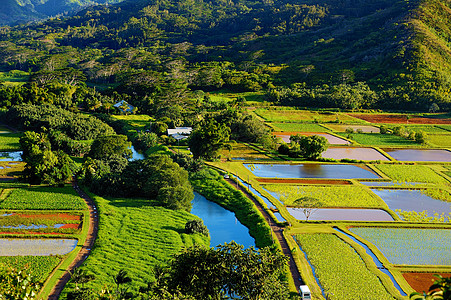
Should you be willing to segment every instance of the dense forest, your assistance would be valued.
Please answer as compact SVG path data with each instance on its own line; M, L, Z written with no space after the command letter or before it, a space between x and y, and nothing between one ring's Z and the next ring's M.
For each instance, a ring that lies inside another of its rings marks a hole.
M448 2L439 0L427 1L308 0L300 1L283 0L247 1L211 1L139 0L110 5L92 6L71 17L50 19L41 23L0 28L0 68L4 75L27 84L3 85L0 89L0 105L6 108L16 104L29 103L34 104L51 103L67 109L81 106L93 110L109 110L115 101L124 100L137 107L140 112L179 120L178 124L191 125L196 102L209 100L204 93L222 89L234 91L262 91L267 100L277 104L307 107L333 107L347 109L374 108L428 111L432 107L447 110L450 104L450 72L449 49L451 11Z

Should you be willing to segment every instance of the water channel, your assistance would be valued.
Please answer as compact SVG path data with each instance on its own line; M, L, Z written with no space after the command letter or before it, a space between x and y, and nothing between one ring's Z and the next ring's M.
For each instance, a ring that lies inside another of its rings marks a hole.
M347 236L353 240L355 242L364 248L367 254L372 257L373 260L377 268L385 274L389 276L395 287L400 292L402 296L407 296L407 295L402 289L391 273L385 268L383 264L372 251L368 246L358 240L354 237L337 228L333 228L337 231Z
M201 218L208 229L210 233L210 246L215 247L218 245L231 242L232 240L239 244L243 245L246 248L253 246L255 247L255 240L249 234L248 228L241 224L236 218L234 213L225 209L219 205L213 202L208 200L203 196L195 192L195 196L192 202L193 206L191 213Z
M22 161L22 156L21 158L22 152L23 151L0 151L0 161Z

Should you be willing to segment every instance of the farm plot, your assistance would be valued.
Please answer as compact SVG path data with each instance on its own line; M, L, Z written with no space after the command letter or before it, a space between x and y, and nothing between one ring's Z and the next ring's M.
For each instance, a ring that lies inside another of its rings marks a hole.
M352 129L354 131L360 131L366 133L379 133L380 129L377 127L369 125L353 125L335 124L328 124L327 127L328 127L335 131L340 132L344 132L348 129Z
M86 205L83 199L78 196L71 186L65 187L43 187L21 188L13 189L6 199L0 202L0 209L13 209L36 210L82 210L86 208Z
M451 124L451 118L449 118L449 115L443 114L437 114L426 116L419 116L403 114L349 114L350 116L367 121L371 123L396 124Z
M409 146L419 146L419 144L414 141L410 140L391 134L369 133L351 133L346 136L353 140L362 145L381 146L404 146L402 147Z
M374 208L386 208L385 204L364 188L357 186L344 185L324 186L296 185L264 185L263 187L270 192L270 194L281 201L287 206L316 207L351 207ZM302 201L297 202L298 198Z
M232 145L232 150L228 151L229 150L223 150L222 152L222 156L232 160L270 160L270 158L264 154L254 149L247 145L241 143L237 143Z
M447 148L451 147L451 134L446 134L448 135L442 134L435 134L433 135L428 135L427 140L427 142L434 145L438 147L447 147Z
M361 121L348 115L339 113L331 112L320 112L300 110L290 109L269 109L259 108L254 111L257 115L261 117L270 122L310 122L310 121L327 123L330 122L361 122Z
M0 266L9 267L20 270L23 270L28 273L35 277L37 281L41 282L45 281L49 274L57 267L61 260L61 258L57 256L0 256Z
M53 213L42 213L31 212L26 214L15 212L13 213L0 213L0 233L5 234L9 233L16 234L23 234L50 233L54 234L59 233L76 233L80 227L82 218L82 213L73 214Z
M401 265L451 265L451 254L449 250L451 247L451 229L401 228L385 228L379 227L375 228L361 227L348 228L351 232L356 234L375 245L391 263Z
M400 182L422 182L431 183L446 184L449 182L444 178L442 177L427 166L421 165L400 165L382 164L378 164L374 166L384 173L393 180Z
M113 276L121 269L125 269L133 280L131 288L135 293L140 286L145 285L148 280L153 280L151 271L154 266L166 263L171 256L179 251L184 247L188 247L194 244L208 245L208 238L198 234L190 235L183 233L186 221L198 218L184 211L175 211L152 205L147 200L133 199L108 199L91 195L96 203L98 208L100 224L96 246L92 251L82 268L95 275L96 279L85 286L98 290L114 286ZM65 291L75 287L70 282Z
M306 234L296 235L296 239L303 251L305 251L307 258L315 268L316 275L325 292L331 300L336 299L348 299L351 294L353 299L376 299L381 300L393 298L387 291L379 279L375 274L368 270L364 262L352 247L333 234L328 234L319 233L315 234ZM368 291L368 287L371 287L371 295L361 291Z
M401 125L408 130L418 132L422 131L428 134L450 134L451 132L445 128L446 125L438 125L440 126L432 125L405 125ZM400 125L389 125L387 128L392 129L396 127Z
M11 150L19 150L20 148L19 140L22 135L22 133L2 133L4 134L0 134L0 151Z
M270 126L272 127L277 131L299 132L325 132L330 131L330 130L318 124L308 123L271 123Z

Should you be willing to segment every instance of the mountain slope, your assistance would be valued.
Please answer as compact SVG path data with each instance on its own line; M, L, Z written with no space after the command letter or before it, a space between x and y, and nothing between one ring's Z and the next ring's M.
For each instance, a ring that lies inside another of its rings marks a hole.
M0 67L5 68L17 67L35 70L69 67L80 69L92 81L102 80L120 85L129 75L143 70L173 75L194 89L212 89L223 86L223 81L248 80L241 90L300 84L304 86L303 91L311 101L322 90L341 85L353 89L356 85L376 92L375 104L385 108L401 108L406 107L425 110L434 102L445 110L451 102L451 51L449 44L451 37L451 9L447 0L266 0L260 1L238 0L233 1L215 0L206 1L196 0L185 1L171 0L130 0L115 5L90 7L69 18L52 19L42 24L16 28L0 34L0 39L5 42L0 50ZM195 83L190 69L202 68L203 84ZM220 75L232 68L242 75ZM29 45L20 38L34 38L35 44ZM14 58L14 53L22 52L20 58ZM53 51L50 59L46 51ZM26 56L27 62L18 61Z

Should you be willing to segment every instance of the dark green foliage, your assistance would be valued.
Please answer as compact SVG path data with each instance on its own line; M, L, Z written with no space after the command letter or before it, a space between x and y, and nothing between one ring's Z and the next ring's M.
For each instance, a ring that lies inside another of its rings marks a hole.
M214 119L210 119L206 121L201 123L200 123L196 129L192 132L189 139L189 143L190 149L195 159L201 158L210 159L214 159L218 157L220 152L229 140L230 132L230 128L223 124L217 123Z
M122 135L111 135L107 136L102 136L94 140L89 151L88 156L95 159L103 160L107 160L114 156L129 158L131 157L132 153L130 149L131 145L126 136Z
M49 130L49 138L53 149L57 150L61 150L70 155L77 156L82 156L90 150L90 146L84 143L72 139L65 134L60 131L56 130Z
M204 162L200 159L194 159L190 156L182 153L173 153L172 152L171 157L175 163L176 162L179 166L183 168L189 172L195 172L199 171L205 167L205 166Z
M255 238L256 246L260 248L272 245L273 242L270 229L266 221L254 205L252 201L245 196L242 192L235 189L231 186L215 171L208 169L202 169L202 170L192 175L190 180L195 190L197 191L208 199L215 202L229 210L233 211L240 222L244 225L249 228L250 235Z
M276 289L276 286L282 287L286 284L281 280L287 259L280 251L272 251L269 247L263 248L258 251L251 247L246 249L241 245L232 242L228 244L219 245L217 249L209 248L203 248L198 246L192 247L175 256L171 262L164 283L171 292L179 291L183 294L191 296L197 299L220 299L225 295L232 294L243 299L288 299L287 287Z
M142 132L137 133L134 139L135 143L135 146L137 149L146 150L156 145L158 141L158 136L154 133L140 131Z
M209 236L209 232L207 228L204 224L202 220L198 220L194 219L196 220L191 220L186 223L185 226L185 233L190 234L198 233L202 234L206 236Z
M69 111L49 105L38 106L32 105L19 105L11 108L6 114L6 121L10 124L20 129L33 130L39 131L43 127L61 131L69 137L75 140L84 140L93 139L103 135L114 134L114 132L112 128L96 118L91 116L78 113L73 113Z
M168 126L166 123L160 122L153 122L151 125L151 131L159 136L162 135L166 135L167 133Z
M303 157L309 160L316 160L321 157L322 153L327 150L327 140L325 137L316 135L308 136L302 136L298 134L297 135L291 136L290 139L292 142L292 147L290 148L289 155L293 157Z
M175 163L166 155L153 155L144 160L132 161L124 169L113 173L109 173L99 178L95 176L96 172L89 171L88 174L95 174L89 175L92 181L91 188L95 193L117 197L140 197L155 200L161 205L173 209L191 211L191 202L194 197L191 186L188 180L188 172ZM84 169L88 170L95 166L87 164Z
M26 164L22 175L24 179L33 184L37 184L44 183L54 185L63 184L69 180L72 176L73 162L67 154L60 150L58 151L51 151L50 143L47 136L43 133L38 133L27 131L20 139L20 143L23 150L22 160L27 163Z

